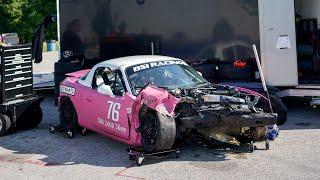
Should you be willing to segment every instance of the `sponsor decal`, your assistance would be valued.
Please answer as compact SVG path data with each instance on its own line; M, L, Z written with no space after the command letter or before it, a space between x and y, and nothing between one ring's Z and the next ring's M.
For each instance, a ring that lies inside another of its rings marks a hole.
M98 124L100 124L100 125L105 127L109 129L113 129L122 133L126 133L127 131L127 129L118 123L114 122L115 121L106 120L102 118L98 118Z
M176 60L171 60L167 61L154 62L138 65L133 67L133 71L134 73L137 72L151 68L159 67L163 66L176 65L187 65L184 61Z
M111 101L108 101L109 108L108 109L107 115L107 119L105 119L98 117L98 124L102 126L103 126L108 129L112 129L121 133L126 133L127 131L126 127L123 127L119 122L119 118L121 105L122 104Z
M155 99L142 99L142 103L148 105L156 103L158 101Z
M62 85L60 87L60 92L66 94L74 96L76 91L76 89L75 88Z

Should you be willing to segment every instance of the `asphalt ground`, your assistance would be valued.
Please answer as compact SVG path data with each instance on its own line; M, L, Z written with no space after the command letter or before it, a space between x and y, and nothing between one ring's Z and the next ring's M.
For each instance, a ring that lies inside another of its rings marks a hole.
M320 109L312 109L301 101L289 101L289 119L287 124L281 128L280 135L276 141L271 143L271 147L269 151L264 150L264 143L256 143L257 149L252 153L247 153L248 146L235 147L231 146L213 147L200 142L190 142L184 146L179 159L175 158L175 155L162 159L147 159L143 166L139 167L133 162L129 160L126 150L127 146L93 133L86 136L77 135L75 139L68 139L66 134L49 134L48 127L50 123L58 123L57 109L54 105L52 94L46 94L47 98L43 104L44 119L37 129L16 132L0 138L0 179L6 180L19 179L101 179L223 179L320 179Z

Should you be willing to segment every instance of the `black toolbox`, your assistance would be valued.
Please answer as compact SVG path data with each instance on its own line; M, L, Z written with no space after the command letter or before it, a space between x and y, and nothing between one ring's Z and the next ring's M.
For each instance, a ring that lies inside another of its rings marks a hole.
M32 56L31 44L23 44L21 45L0 45L0 114L0 136L2 136L10 129L17 126L24 127L31 127L39 124L42 119L42 111L40 107L41 102L43 101L43 97L37 96L33 90L33 79Z

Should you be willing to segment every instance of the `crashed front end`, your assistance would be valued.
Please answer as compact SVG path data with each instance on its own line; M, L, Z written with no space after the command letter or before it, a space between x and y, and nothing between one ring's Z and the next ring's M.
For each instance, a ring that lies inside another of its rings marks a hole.
M239 145L242 143L254 141L273 140L278 136L278 129L276 125L277 121L277 114L271 113L266 113L261 109L257 108L256 106L260 99L259 95L244 93L233 87L212 85L203 88L179 89L172 92L172 94L181 100L175 109L175 118L179 127L179 133L187 136L191 131L199 133L207 137L230 144Z

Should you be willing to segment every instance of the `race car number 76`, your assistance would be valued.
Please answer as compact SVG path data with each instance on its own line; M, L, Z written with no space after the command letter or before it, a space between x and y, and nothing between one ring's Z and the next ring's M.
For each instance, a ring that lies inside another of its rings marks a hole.
M118 122L119 120L119 111L121 107L121 104L120 103L116 103L111 101L108 101L109 106L108 117L106 118L111 119L115 122Z

